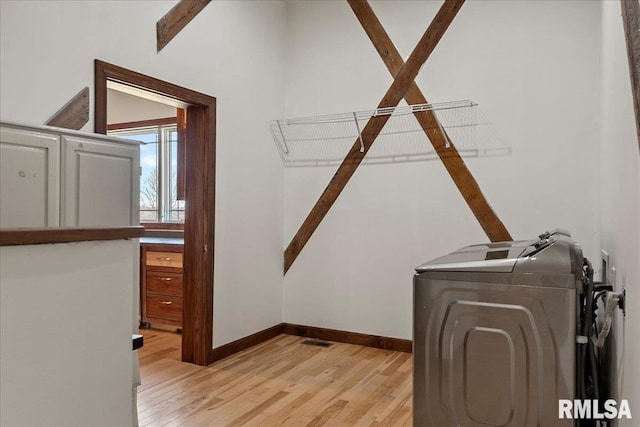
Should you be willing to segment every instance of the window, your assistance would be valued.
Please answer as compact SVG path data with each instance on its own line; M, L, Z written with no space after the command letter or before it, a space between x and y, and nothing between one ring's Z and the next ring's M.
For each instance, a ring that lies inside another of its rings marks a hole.
M177 148L178 134L176 124L172 125L164 125L109 131L108 134L113 136L130 139L142 142L140 153L141 172L140 181L140 222L176 222L183 223L185 215L185 202L177 199Z

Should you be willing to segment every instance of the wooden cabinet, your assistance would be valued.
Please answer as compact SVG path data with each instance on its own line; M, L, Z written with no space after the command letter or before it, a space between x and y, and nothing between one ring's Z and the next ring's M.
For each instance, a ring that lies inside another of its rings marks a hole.
M0 122L0 228L37 227L104 227L139 224L139 179L140 167L138 143L105 136L42 126L31 126Z
M141 302L142 322L148 326L155 324L173 326L179 329L182 328L183 304L183 245L155 245L142 244L141 249Z

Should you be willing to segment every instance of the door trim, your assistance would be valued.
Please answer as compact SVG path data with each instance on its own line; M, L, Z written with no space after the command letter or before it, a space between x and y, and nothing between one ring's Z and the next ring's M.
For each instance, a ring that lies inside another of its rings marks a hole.
M202 365L212 364L213 326L214 252L215 186L216 98L114 65L96 59L94 65L94 85L95 91L94 132L106 134L107 128L107 81L113 81L169 97L189 104L187 115L186 186L185 200L188 207L185 213L184 252L183 272L185 285L183 295L184 301L182 343L182 361Z

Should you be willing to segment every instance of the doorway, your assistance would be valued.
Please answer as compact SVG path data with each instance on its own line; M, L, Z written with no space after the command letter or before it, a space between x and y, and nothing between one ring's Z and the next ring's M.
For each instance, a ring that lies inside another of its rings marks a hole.
M186 128L184 188L185 212L183 273L184 279L183 296L182 347L182 361L202 365L212 364L213 321L214 255L215 181L216 101L213 97L111 64L96 59L94 65L95 104L94 117L94 132L107 134L107 86L114 83L143 91L183 103L186 110Z

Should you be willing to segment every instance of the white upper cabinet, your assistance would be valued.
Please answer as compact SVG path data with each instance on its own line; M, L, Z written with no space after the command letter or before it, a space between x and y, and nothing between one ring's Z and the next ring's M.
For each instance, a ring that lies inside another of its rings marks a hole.
M68 226L87 227L118 226L137 223L139 216L139 147L130 145L107 143L86 138L63 136L64 165L64 224Z
M35 227L100 227L137 225L139 220L139 145L135 142L98 135L47 127L0 123L0 228Z
M45 134L4 127L0 127L0 228L17 227L47 227L59 225L60 175L60 138L56 135Z

